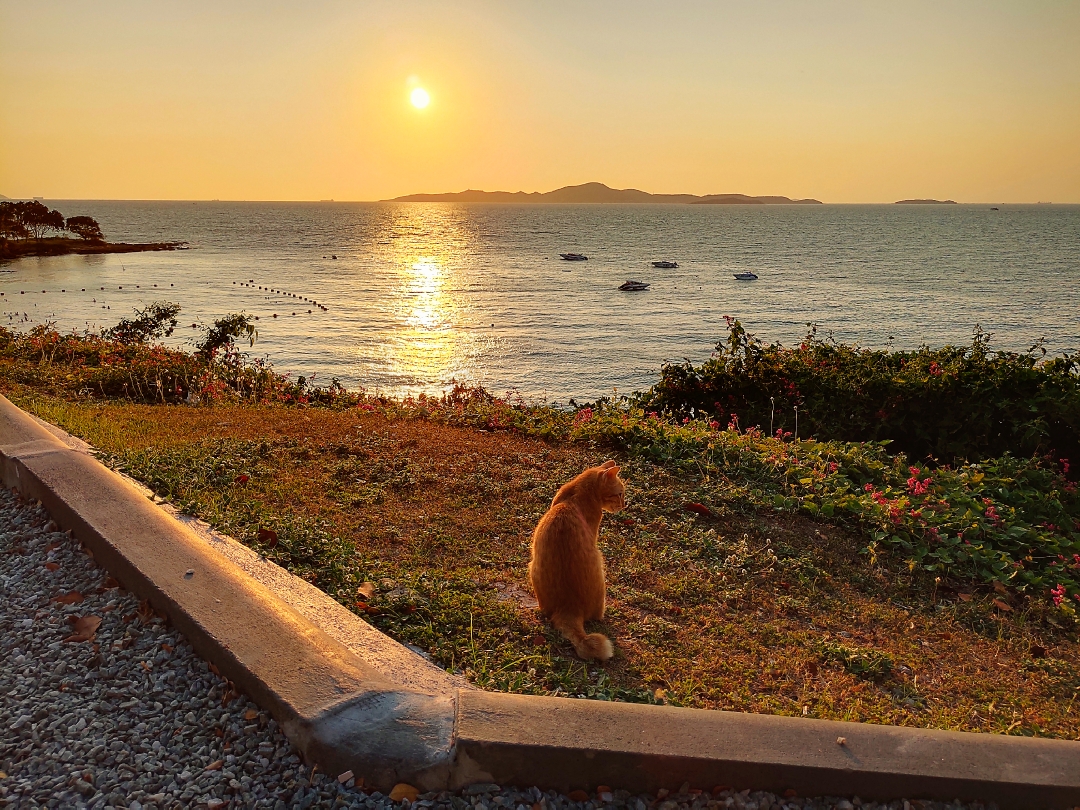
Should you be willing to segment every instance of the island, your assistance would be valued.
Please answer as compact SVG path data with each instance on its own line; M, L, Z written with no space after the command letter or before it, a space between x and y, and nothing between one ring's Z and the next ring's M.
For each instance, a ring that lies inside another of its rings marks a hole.
M920 199L909 199L905 200L897 201L893 204L920 205L957 205L956 201L952 200Z
M90 216L65 217L59 211L50 209L40 201L13 201L6 199L0 200L0 260L8 260L31 255L41 256L77 254L121 253L187 249L188 243L179 241L148 243L111 243L106 241L98 222Z
M423 193L407 195L390 199L382 202L547 203L575 204L579 203L602 204L748 204L754 205L799 204L823 204L817 199L793 199L783 196L752 196L740 194L714 194L710 195L676 194L654 194L636 189L613 189L602 183L591 182L583 184L567 186L548 192L517 192L469 190L449 193Z

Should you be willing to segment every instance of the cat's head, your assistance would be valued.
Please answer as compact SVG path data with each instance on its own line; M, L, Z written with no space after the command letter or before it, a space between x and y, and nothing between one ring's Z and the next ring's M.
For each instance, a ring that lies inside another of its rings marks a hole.
M619 468L614 461L607 461L598 468L598 493L602 509L609 512L616 512L622 510L625 506L625 483L618 476Z

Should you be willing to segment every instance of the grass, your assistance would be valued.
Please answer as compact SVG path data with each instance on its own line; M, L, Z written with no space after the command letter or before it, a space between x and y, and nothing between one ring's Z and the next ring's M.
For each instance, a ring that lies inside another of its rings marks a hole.
M864 554L873 526L822 514L822 480L807 478L770 489L750 462L712 461L695 449L645 454L640 443L603 440L577 423L552 429L527 410L497 414L495 419L443 418L422 405L332 409L216 405L199 407L89 402L17 384L0 367L0 389L23 407L92 443L107 462L308 580L397 639L413 645L482 688L952 729L1080 738L1080 650L1074 621L990 577L961 579L911 563L909 550L884 544L876 554ZM535 612L525 578L530 532L561 482L615 454L628 484L628 508L605 518L600 543L608 563L609 611L600 629L612 636L618 653L606 666L583 664ZM360 591L368 581L377 587L370 597ZM900 498L882 483L877 492Z

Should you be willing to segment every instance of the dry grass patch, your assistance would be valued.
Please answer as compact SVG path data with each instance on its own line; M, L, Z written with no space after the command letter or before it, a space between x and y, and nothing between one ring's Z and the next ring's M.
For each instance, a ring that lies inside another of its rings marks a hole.
M510 432L486 432L348 410L81 404L16 392L20 404L97 446L106 461L145 482L156 492L307 578L387 632L485 688L543 694L559 694L941 728L1080 737L1080 655L1074 630L1054 627L1019 601L985 587L957 590L885 559L873 566L860 552L867 540L842 526L785 513L726 505L710 516L687 510L685 504L703 500L702 481L659 465L624 458L629 507L604 521L601 544L609 566L609 614L601 628L616 641L617 657L605 666L582 663L536 613L525 578L530 532L560 484L609 453L579 444L549 444ZM369 580L377 586L371 598L359 590Z

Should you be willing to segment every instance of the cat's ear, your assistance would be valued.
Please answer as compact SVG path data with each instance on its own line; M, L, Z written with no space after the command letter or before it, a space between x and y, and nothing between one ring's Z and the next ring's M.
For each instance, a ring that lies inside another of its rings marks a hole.
M614 479L617 475L621 468L617 466L612 466L604 468L603 475L609 479ZM614 462L611 464L614 465Z
M616 462L613 460L608 460L603 463L600 467L601 470L606 470L612 467L616 466Z

